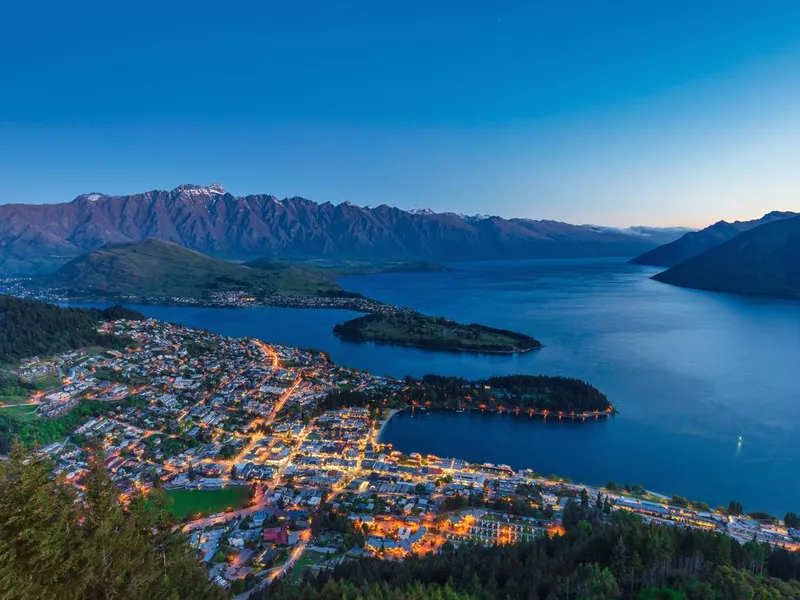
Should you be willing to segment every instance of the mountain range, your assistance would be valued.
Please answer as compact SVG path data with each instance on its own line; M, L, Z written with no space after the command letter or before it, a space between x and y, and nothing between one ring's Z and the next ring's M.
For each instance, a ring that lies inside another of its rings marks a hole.
M69 202L57 204L8 204L0 206L0 274L47 274L74 258L109 244L129 243L154 238L168 241L218 258L245 260L264 257L434 261L511 258L553 258L611 256L634 256L676 237L681 232L640 229L626 231L553 221L476 216L466 217L451 213L411 212L387 206L361 207L351 204L318 203L299 197L281 199L265 194L235 197L218 185L204 186L186 184L169 191L155 190L131 195L111 196L99 193L84 194Z
M739 234L727 241L699 255L684 261L653 278L662 282L681 286L713 291L781 297L800 299L800 215L764 223Z
M701 230L686 233L678 239L644 253L631 260L632 264L672 267L682 262L695 257L735 237L744 232L765 224L793 217L799 213L774 211L757 220L728 222L721 221Z

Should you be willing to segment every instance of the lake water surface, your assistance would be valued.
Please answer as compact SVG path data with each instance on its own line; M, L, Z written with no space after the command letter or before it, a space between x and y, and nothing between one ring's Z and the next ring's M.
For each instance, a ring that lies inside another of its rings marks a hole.
M584 378L606 393L621 413L605 422L563 423L495 415L432 413L425 416L398 414L384 430L383 439L401 449L532 468L544 474L555 473L592 484L610 480L642 484L654 490L722 504L737 498L747 510L764 509L781 514L800 505L800 302L742 297L682 289L649 280L655 269L629 265L618 259L596 260L544 260L457 264L452 272L392 274L349 278L340 282L347 288L380 300L459 320L512 329L533 335L546 345L543 349L517 356L490 356L433 352L406 348L344 342L331 335L333 325L357 314L345 311L262 308L243 310L160 307L138 307L147 315L235 336L253 336L275 342L327 350L337 363L395 376L437 373L477 378L494 374L527 373L555 374Z

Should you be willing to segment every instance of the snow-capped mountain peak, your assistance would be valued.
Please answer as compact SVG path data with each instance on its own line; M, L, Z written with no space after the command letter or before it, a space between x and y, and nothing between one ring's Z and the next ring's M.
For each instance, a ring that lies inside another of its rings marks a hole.
M201 186L193 184L185 184L177 187L172 191L189 196L208 196L223 195L227 193L225 189L218 183L214 183L208 186Z

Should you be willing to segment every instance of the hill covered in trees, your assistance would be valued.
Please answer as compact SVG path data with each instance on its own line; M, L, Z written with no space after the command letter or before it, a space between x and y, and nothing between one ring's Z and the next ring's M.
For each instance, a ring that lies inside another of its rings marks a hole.
M184 537L175 531L160 489L151 491L146 505L142 497L134 497L128 506L123 508L119 502L119 492L105 471L100 452L90 462L83 495L79 498L76 489L51 475L52 463L39 457L27 456L17 446L8 461L0 463L0 597L27 600L70 600L103 599L148 600L165 599L221 600L226 594L212 583L188 546Z
M522 352L541 347L541 343L533 337L521 333L474 324L462 324L445 318L428 316L412 311L403 311L392 313L376 313L363 316L335 326L333 331L336 336L349 341L368 342L416 347L426 349L463 352L506 353Z
M111 307L104 310L75 308L64 308L42 302L0 295L0 363L36 355L51 354L72 349L93 345L114 347L122 341L118 338L98 334L97 328L99 321L122 319L144 319L140 313L118 306Z
M771 296L800 299L800 216L764 224L740 234L727 242L654 276L655 280L675 285L712 291Z

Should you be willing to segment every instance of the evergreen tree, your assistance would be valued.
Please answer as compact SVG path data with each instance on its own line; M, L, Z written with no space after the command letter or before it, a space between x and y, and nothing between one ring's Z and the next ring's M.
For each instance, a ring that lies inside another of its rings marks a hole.
M612 572L618 580L623 581L627 573L628 567L628 563L627 548L623 536L620 536L612 551L610 568Z
M738 516L743 515L743 508L741 503L737 501L730 501L727 511L729 515Z
M78 528L79 514L77 509L75 492L60 481L52 478L49 463L39 460L27 460L19 442L15 442L7 462L0 464L0 598L68 598L72 585L70 573L80 566L73 552L73 540L80 535Z
M588 512L590 499L587 491L584 487L580 493L581 510L585 513Z
M223 592L208 582L205 571L195 558L184 537L175 531L161 490L153 490L151 501L146 504L142 497L134 497L126 508L119 503L119 493L104 468L101 451L96 450L89 464L83 497L59 478L51 477L52 463L38 455L26 456L17 443L8 461L0 465L0 598L59 600L87 600L116 598L134 600L193 598L211 600L224 597Z

